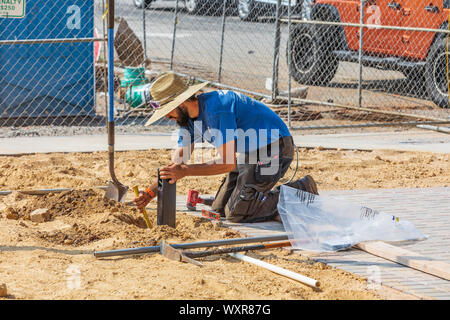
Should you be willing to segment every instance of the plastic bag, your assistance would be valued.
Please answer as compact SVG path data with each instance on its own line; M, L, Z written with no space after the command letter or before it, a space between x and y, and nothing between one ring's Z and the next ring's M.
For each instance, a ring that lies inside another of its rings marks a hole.
M346 249L360 242L378 240L390 242L423 240L427 238L411 223L402 219L365 207L360 206L325 196L319 196L290 187L282 185L278 205L278 210L285 229L294 248L312 251L336 251Z

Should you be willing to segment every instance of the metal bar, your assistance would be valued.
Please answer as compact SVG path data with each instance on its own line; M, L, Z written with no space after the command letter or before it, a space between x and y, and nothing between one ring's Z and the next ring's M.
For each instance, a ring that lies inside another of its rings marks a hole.
M142 8L142 13L143 31L143 40L144 56L144 60L143 64L144 68L146 68L147 54L146 35L146 13L145 15L147 5L145 4L147 4L145 0L141 0L143 1Z
M279 58L280 36L280 31L281 23L280 19L281 13L281 0L277 0L276 12L276 16L274 36L274 48L273 57L272 80L272 88L271 97L273 101L278 94L278 66Z
M0 40L0 45L11 45L32 44L39 44L60 43L76 43L91 42L106 41L109 39L106 37L104 38L72 38L50 39L38 39L16 40Z
M176 34L178 19L178 8L179 0L176 0L176 4L174 16L173 29L173 34L171 51L170 64L170 69L172 72L173 68L173 60L175 47L176 39Z
M8 195L12 193L13 192L17 192L30 195L41 195L51 193L58 193L68 191L72 191L75 189L67 188L56 188L52 189L46 189L26 190L6 190L0 191L0 195ZM91 188L106 190L107 186L95 186Z
M446 121L440 122L442 121L432 122L419 122L415 121L417 122L403 122L381 123L369 123L363 124L341 125L320 126L298 127L293 127L290 129L295 130L308 130L329 129L349 128L368 127L375 127L398 126L415 126L419 124L450 124L450 121Z
M178 249L189 249L198 248L240 244L249 243L263 242L284 240L288 240L288 234L279 234L281 235L264 236L260 237L244 238L217 240L197 242L180 244L171 244L172 247ZM158 252L160 251L160 246L152 246L150 247L145 247L125 249L105 251L94 252L94 256L97 258L140 254Z
M450 34L450 30L440 29L421 28L413 27L409 27L387 26L371 24L349 23L336 22L326 21L320 21L310 20L310 21L294 19L290 22L298 24L315 24L335 26L359 27L369 28L384 29L396 30L407 31L432 32ZM287 22L287 19L281 19L282 22Z
M413 114L399 113L401 112L386 111L374 109L341 105L334 103L324 102L305 99L295 98L291 98L295 102L301 102L314 105L319 105L326 106L343 108L361 111L378 113L391 115L408 117L433 121L438 121L444 123L450 122L450 120L447 120L439 118L424 116ZM276 98L282 98L281 96Z
M292 127L291 126L291 87L292 86L291 79L291 66L292 62L291 41L291 26L292 28L291 19L291 0L289 0L288 3L288 41L287 46L288 54L287 58L288 66L288 128Z
M195 252L189 251L184 251L184 254L189 257L194 259L213 255L217 255L231 253L246 251L251 251L269 249L279 248L291 246L290 241L282 241L284 242L279 242L267 244L258 244L254 245L244 246L225 248L221 248L213 250L199 251Z
M221 80L222 67L223 53L224 36L225 30L226 14L226 10L227 0L223 0L223 8L222 17L221 36L220 52L219 61L218 80L219 83Z
M364 31L362 26L364 22L364 6L365 0L360 0L360 24L361 24L359 36L359 40L358 61L359 65L358 76L358 107L362 107L362 62L363 40L363 33Z

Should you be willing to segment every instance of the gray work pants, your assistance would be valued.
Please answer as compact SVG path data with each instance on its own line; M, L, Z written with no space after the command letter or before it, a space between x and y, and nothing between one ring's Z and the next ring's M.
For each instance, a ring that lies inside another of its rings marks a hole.
M244 163L238 163L236 169L228 174L223 180L218 190L214 201L212 205L212 210L217 212L226 217L227 220L233 222L260 222L270 220L277 214L277 207L279 195L279 187L272 189L284 175L288 169L293 159L294 149L293 138L290 136L279 139L277 143L268 146L258 150L256 154L246 154ZM257 163L248 163L247 159L253 159L256 157L260 163L259 170L261 170L261 164L267 163L271 160L278 164L279 167L275 167L276 170L269 169L270 174L261 176L258 172Z

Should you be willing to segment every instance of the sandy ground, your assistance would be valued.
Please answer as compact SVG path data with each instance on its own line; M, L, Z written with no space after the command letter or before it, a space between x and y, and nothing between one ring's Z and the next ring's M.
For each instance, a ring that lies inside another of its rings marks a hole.
M307 252L291 252L285 249L248 252L249 255L316 279L321 283L320 289L314 289L257 267L226 256L214 256L198 259L204 264L203 268L190 264L171 261L158 254L97 259L92 255L93 251L157 245L161 239L174 243L243 237L236 232L211 221L181 213L177 214L177 229L156 225L156 205L153 201L148 207L152 228L146 228L142 216L135 208L105 200L101 191L92 187L106 184L109 179L106 152L79 154L42 154L13 157L0 157L0 190L7 190L69 187L77 190L42 196L29 196L16 192L0 198L0 284L5 283L9 292L5 299L407 299L412 297L384 287L373 287L358 276L315 262ZM442 154L386 151L367 152L335 150L300 149L300 165L296 177L310 174L318 181L318 190L446 186L450 186L449 155ZM127 185L147 185L156 175L156 168L166 163L170 157L168 150L150 150L139 152L121 152L116 154L116 171L120 180ZM188 189L194 188L203 193L214 193L220 182L221 175L205 178L186 178L177 183L178 194L186 194ZM37 208L47 208L50 218L48 222L38 223L30 221L30 213ZM286 177L293 175L295 167L294 162Z

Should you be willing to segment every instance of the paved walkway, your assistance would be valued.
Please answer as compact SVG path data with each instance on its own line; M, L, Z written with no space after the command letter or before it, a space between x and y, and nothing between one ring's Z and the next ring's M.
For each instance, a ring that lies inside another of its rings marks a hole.
M358 190L346 191L325 191L320 193L345 201L363 205L411 221L423 233L429 236L427 240L401 247L434 259L450 263L450 187L443 187L439 188L407 189ZM450 299L450 281L445 280L372 255L357 249L332 253L324 253L317 255L314 259L330 265L359 275L365 278L379 280L382 284L425 299ZM283 224L276 222L246 224L224 223L230 227L239 231L248 236L260 236L284 233ZM185 197L181 196L177 200L177 209L187 211ZM198 210L203 206L198 205ZM199 215L199 211L194 214Z
M425 151L445 153L450 153L450 134L424 130L420 131L369 133L325 134L306 135L294 134L294 143L300 147L315 147L370 150L377 149L386 149L410 151ZM79 136L35 137L0 138L0 155L60 152L84 152L107 151L107 135L80 135ZM177 138L167 133L152 133L137 135L116 135L115 147L117 151L131 150L164 149L175 147Z

